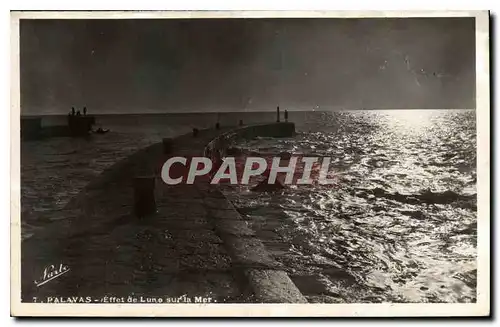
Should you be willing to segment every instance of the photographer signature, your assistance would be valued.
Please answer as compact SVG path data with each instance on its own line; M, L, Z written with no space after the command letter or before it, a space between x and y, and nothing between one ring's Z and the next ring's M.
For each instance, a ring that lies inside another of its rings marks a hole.
M40 280L38 281L34 281L35 285L39 287L47 283L52 280L57 278L66 273L70 271L69 267L61 263L57 266L51 264L51 265L46 266L44 270Z

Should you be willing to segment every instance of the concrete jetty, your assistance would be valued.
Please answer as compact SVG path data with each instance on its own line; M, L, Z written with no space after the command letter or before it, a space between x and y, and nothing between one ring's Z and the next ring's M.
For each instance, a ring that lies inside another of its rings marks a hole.
M250 302L287 303L303 303L307 301L253 231L215 185L200 181L192 185L167 185L160 178L161 166L171 156L212 156L215 152L223 153L233 139L261 136L281 137L294 135L295 129L293 123L275 123L266 125L200 130L195 137L191 133L150 146L113 165L92 182L63 209L68 218L50 224L44 231L22 243L21 252L22 302L62 302L81 301L95 303L120 303L128 300L143 303L190 303ZM139 218L134 212L134 182L138 176L149 176L155 179L155 213Z

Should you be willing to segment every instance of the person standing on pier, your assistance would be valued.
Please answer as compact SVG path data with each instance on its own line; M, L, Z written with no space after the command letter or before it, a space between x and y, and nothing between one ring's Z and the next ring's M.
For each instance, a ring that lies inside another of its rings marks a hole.
M75 114L75 109L76 108L72 107L71 115L74 116Z
M87 113L87 109L85 106L83 109L83 115L85 116Z
M280 113L279 106L277 106L277 122L280 122Z
M288 111L286 110L285 109L284 114L285 122L288 122Z

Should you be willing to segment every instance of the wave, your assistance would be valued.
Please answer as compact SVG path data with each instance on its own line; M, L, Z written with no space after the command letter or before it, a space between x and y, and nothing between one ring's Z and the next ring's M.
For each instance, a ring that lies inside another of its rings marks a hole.
M376 198L384 198L408 204L419 204L423 203L428 204L449 204L457 202L465 202L474 201L478 198L476 194L465 195L457 193L451 190L447 190L442 192L434 192L428 189L427 189L415 194L402 194L398 192L391 193L381 188L377 187L372 189L364 189L360 192L351 192L358 197L365 198L370 198L374 196Z

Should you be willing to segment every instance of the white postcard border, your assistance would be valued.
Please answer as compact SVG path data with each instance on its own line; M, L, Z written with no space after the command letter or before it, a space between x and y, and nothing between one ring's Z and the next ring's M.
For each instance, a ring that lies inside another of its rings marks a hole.
M103 11L85 12L81 11L69 12L58 11L44 12L11 12L11 174L11 316L121 316L125 317L138 316L146 317L157 316L210 316L214 317L247 316L269 316L290 317L313 316L346 317L429 316L482 316L490 314L490 88L489 55L489 13L485 11L163 11ZM476 94L477 140L477 176L478 238L477 303L465 304L294 304L124 304L59 304L21 303L20 262L21 229L20 218L20 132L19 37L19 19L25 18L38 19L62 18L67 19L117 19L132 18L139 19L162 18L283 18L302 17L329 18L380 17L476 17Z

